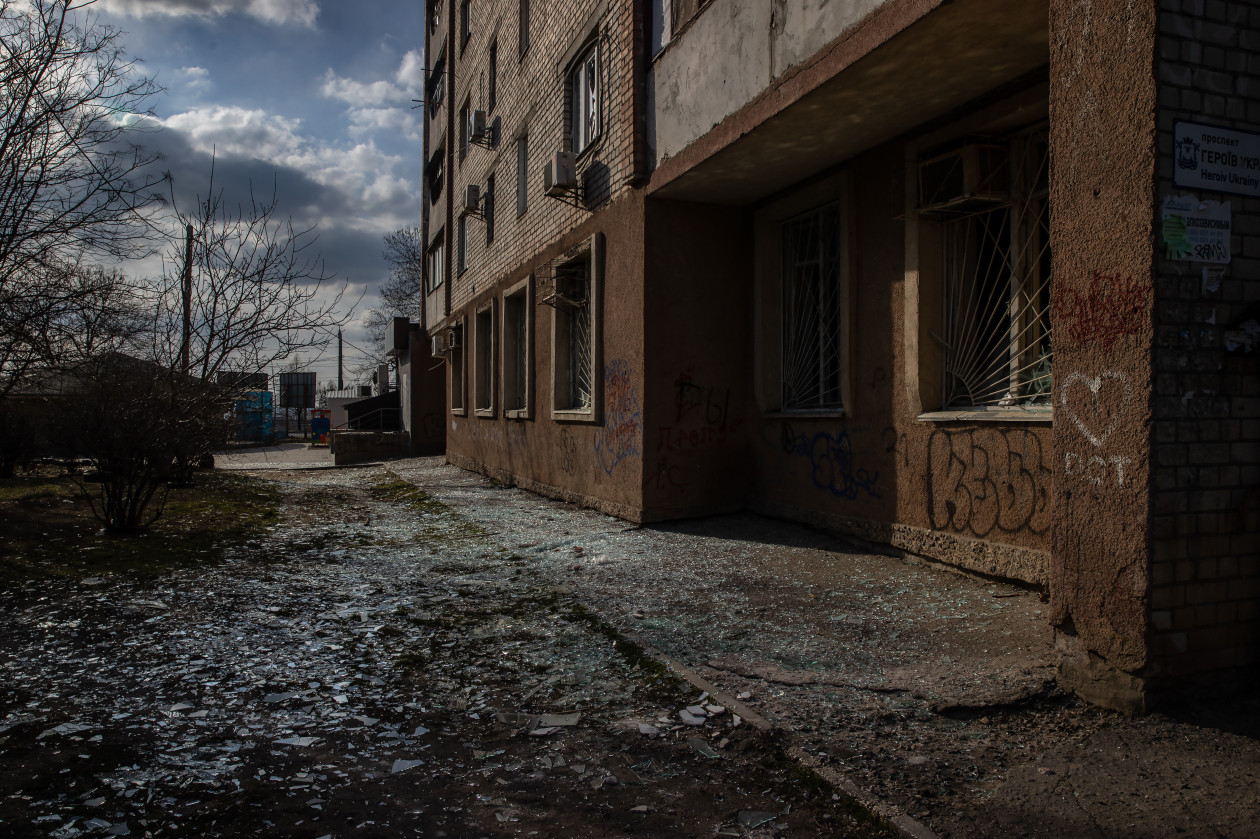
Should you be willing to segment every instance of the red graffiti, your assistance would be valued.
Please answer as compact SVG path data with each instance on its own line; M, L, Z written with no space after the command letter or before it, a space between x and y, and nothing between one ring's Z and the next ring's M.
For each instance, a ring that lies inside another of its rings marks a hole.
M685 429L672 426L659 426L657 451L681 450L688 448L699 448L712 443L724 443L726 438L726 432L711 426L706 426L694 429Z
M1121 335L1132 335L1140 332L1146 320L1144 316L1150 304L1152 293L1150 285L1119 274L1107 274L1094 270L1089 286L1083 294L1074 289L1059 287L1055 291L1054 310L1057 334L1062 335L1063 331L1078 346L1101 340L1104 350L1110 350Z
M658 461L656 469L646 480L646 484L658 489L675 488L683 488L690 483L680 478L680 470L678 466L671 464L668 457L662 456Z

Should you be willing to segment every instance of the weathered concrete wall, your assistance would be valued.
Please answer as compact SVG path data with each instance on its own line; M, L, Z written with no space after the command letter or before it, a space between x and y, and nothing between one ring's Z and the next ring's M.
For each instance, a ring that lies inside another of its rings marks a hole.
M603 234L602 306L598 314L602 331L601 405L592 422L555 420L552 415L552 309L536 304L533 313L533 384L530 416L526 419L506 418L500 408L481 416L470 408L465 416L447 415L447 456L453 463L544 494L586 504L633 521L642 519L644 354L643 349L643 202L641 193L633 193L598 214L552 246L536 254L535 265L561 255L596 234ZM470 302L470 312L492 298L501 312L503 290L531 276L527 269L509 275ZM615 436L615 447L606 443Z
M1229 202L1232 210L1231 261L1226 265L1171 259L1160 246L1155 288L1155 379L1151 593L1152 655L1149 677L1154 685L1253 674L1260 648L1260 346L1246 347L1241 323L1260 318L1260 198L1177 186L1173 180L1179 152L1174 143L1174 123L1184 121L1260 134L1260 7L1250 3L1199 3L1163 4L1159 22L1158 199L1191 195L1199 201Z
M670 518L739 509L746 503L749 470L748 441L749 367L751 363L750 274L751 219L747 211L719 206L667 201L650 201L647 208L645 295L647 374L644 407L644 508L648 519Z
M331 434L330 449L336 466L407 456L409 452L409 435L405 432L339 431Z
M409 435L412 455L440 454L445 450L446 382L445 369L442 361L431 357L428 336L417 327L411 331L408 351L399 357L399 382L401 411L405 429Z
M673 40L655 60L648 82L655 98L653 131L649 143L658 160L672 156L760 94L783 72L814 56L817 51L888 0L852 0L848 2L765 0L726 0L706 6L683 32Z
M1150 298L1154 275L1155 147L1155 81L1156 9L1154 0L1110 4L1057 0L1051 4L1051 236L1053 241L1055 410L1054 442L1055 514L1050 586L1053 619L1064 658L1066 681L1095 702L1135 710L1145 702L1140 674L1149 663L1148 634L1150 485L1151 481L1152 317Z

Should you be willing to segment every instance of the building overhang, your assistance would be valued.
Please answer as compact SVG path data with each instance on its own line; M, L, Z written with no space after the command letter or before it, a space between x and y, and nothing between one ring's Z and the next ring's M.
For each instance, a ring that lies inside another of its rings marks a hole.
M1026 77L1031 85L1049 64L1049 0L948 0L940 3L918 3L917 18L907 12L908 3L890 2L838 39L805 66L790 69L758 97L670 159L660 162L648 185L652 197L732 205L750 205L847 160L856 155L955 112L969 104Z

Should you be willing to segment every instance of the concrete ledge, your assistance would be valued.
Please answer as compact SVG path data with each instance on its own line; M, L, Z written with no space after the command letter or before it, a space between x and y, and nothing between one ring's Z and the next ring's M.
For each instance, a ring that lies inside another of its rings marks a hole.
M404 431L385 432L379 431L335 431L330 434L330 449L333 456L333 463L338 466L369 461L408 456L410 449L410 435Z
M508 471L489 466L469 457L448 451L446 456L448 463L459 468L487 476L504 484L517 487L542 496L583 506L638 524L644 523L643 509L565 489L518 476Z
M1144 679L1116 668L1096 653L1086 648L1081 637L1055 630L1055 647L1060 657L1058 669L1060 683L1090 703L1117 710L1130 715L1142 715L1148 711L1148 686Z
M1044 589L1048 586L1049 552L985 541L955 534L896 523L882 522L799 508L775 502L754 501L749 508L766 515L800 522L825 530L855 536L871 543L888 545L902 551L986 576L1018 581Z

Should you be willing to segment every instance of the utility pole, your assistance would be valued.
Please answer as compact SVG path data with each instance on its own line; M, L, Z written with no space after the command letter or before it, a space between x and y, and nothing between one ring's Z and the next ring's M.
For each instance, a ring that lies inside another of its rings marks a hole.
M338 369L337 386L339 391L344 388L343 373L343 352L342 331L339 327L338 334Z
M187 376L190 372L191 315L192 273L193 245L193 226L189 223L186 227L186 239L185 260L182 280L183 304L183 326L180 356L180 369Z

